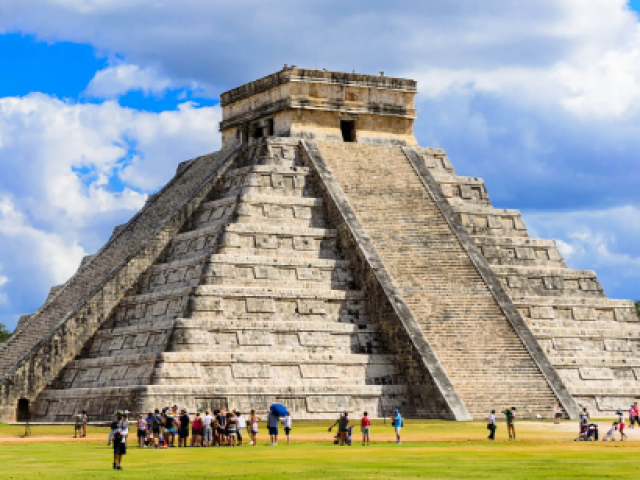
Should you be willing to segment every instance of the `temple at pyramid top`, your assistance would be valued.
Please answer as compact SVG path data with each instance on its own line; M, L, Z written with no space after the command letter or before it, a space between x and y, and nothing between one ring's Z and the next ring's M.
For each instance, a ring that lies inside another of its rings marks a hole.
M252 143L269 136L302 138L320 140L393 145L417 145L413 132L413 123L416 116L414 105L417 82L413 80L389 77L382 75L369 75L298 68L294 66L285 66L282 70L223 93L220 98L224 117L220 125L222 136L223 148L230 148L243 142Z

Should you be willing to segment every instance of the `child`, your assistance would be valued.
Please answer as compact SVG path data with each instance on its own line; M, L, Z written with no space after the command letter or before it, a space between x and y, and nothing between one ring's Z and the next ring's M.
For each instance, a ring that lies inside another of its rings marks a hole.
M618 426L621 436L621 441L624 441L627 437L628 436L624 433L625 423L624 416L621 410L618 410L616 413L618 417Z
M607 440L615 441L614 434L614 433L617 429L618 425L618 422L613 422L611 429L608 431L602 441L609 441Z
M352 441L353 426L349 425L346 435L346 444L351 447Z
M364 412L364 416L361 420L362 442L362 445L365 446L365 443L368 447L369 446L370 442L370 420L368 416L368 412Z
M165 439L164 435L160 434L159 438L158 439L159 443L157 447L158 448L162 449L166 449L167 447L167 443Z
M292 429L292 419L289 412L287 411L285 416L282 421L285 432L287 439L287 445L291 444L290 443L290 432Z

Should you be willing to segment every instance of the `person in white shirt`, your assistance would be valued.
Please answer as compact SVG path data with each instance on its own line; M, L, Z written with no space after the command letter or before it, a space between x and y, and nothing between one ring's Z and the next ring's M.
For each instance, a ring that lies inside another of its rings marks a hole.
M234 412L237 418L237 436L238 446L242 446L242 435L243 431L247 426L246 420L243 417L241 413L236 411L237 412Z
M114 458L113 469L122 470L121 464L122 456L126 454L126 439L129 433L128 423L121 412L117 412L117 416L115 432L113 437L114 449Z
M206 414L203 420L203 438L206 447L209 447L213 439L212 426L212 421L213 419L210 414L210 410L206 410Z
M488 418L488 423L487 427L490 431L490 436L489 434L488 439L493 440L495 440L495 432L497 428L495 416L495 410L492 410Z
M287 445L291 444L290 443L290 432L292 429L292 419L289 412L287 410L286 415L282 420L282 423L284 428L287 439Z

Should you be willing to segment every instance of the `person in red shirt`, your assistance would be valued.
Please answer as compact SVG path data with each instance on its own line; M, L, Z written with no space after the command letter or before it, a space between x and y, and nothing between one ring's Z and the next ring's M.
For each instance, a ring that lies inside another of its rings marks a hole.
M362 445L365 446L365 443L368 447L369 446L370 442L370 427L371 423L369 418L368 416L368 412L364 412L364 416L361 420L361 427L363 440L362 441Z

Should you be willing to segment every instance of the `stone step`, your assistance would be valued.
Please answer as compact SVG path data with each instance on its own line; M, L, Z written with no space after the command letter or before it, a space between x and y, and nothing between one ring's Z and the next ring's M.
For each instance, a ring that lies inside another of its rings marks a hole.
M336 245L337 247L336 231L331 229L298 227L286 226L256 225L235 223L224 226L203 228L183 233L175 237L172 243L167 260L172 261L200 255L204 251L211 253L227 253L251 255L286 256L309 258L337 258Z
M264 419L270 405L274 403L284 404L296 419L321 419L334 420L343 411L357 412L368 411L372 418L388 416L395 406L400 406L407 395L407 387L402 385L325 385L321 386L307 385L290 385L285 388L267 383L259 385L224 385L210 386L190 382L183 384L173 384L170 389L163 385L142 385L77 389L47 390L34 406L35 418L59 421L70 421L73 414L79 409L85 409L93 414L91 420L110 420L117 409L128 409L134 415L177 403L193 414L200 408L213 409L223 408L227 410L237 409L246 414L254 408ZM434 417L438 411L425 411L421 414ZM412 414L403 408L403 415Z
M472 237L477 248L479 249L490 265L494 266L505 265L521 266L561 267L567 267L554 241L548 240L533 239L526 237L505 237L475 236Z
M640 321L636 313L633 302L629 300L615 300L604 297L594 298L578 298L514 295L511 299L524 318L529 322L540 320L556 319L562 321L580 321L578 325L582 328L589 328L589 323L599 320L622 322L636 322Z
M338 182L393 280L454 385L469 384L469 370L474 368L473 383L485 385L496 400L515 396L511 387L503 387L502 379L508 377L516 384L536 392L544 392L544 405L538 405L552 411L554 395L547 382L515 333L466 252L401 149L397 148L318 142L318 146L334 177ZM478 227L473 233L502 236L506 235L526 237L527 233L518 210L496 209L481 205L467 205L459 209L466 224ZM497 349L490 335L476 336L477 330L512 338L513 350ZM472 388L459 395L469 410L476 401L476 391ZM456 342L439 342L440 337L450 338L456 332ZM466 341L463 349L457 343Z

